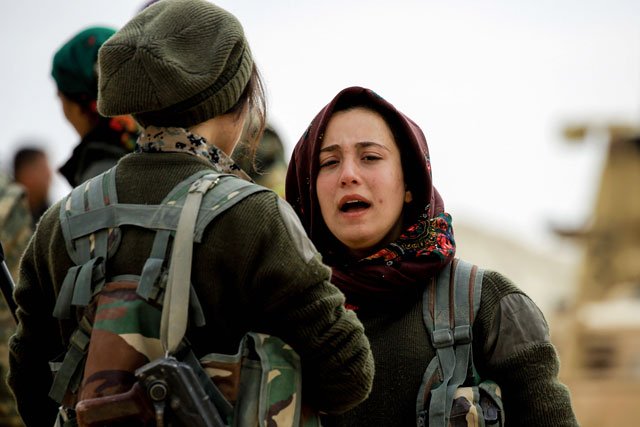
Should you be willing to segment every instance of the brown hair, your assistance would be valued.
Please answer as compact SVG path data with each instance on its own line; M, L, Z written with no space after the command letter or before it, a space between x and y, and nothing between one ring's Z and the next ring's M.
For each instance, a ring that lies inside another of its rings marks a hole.
M242 112L248 107L248 118L243 135L247 142L247 146L249 149L249 157L253 163L254 158L266 126L266 97L262 78L257 67L254 62L252 69L251 75L245 88L237 102L224 114L235 114L239 117Z

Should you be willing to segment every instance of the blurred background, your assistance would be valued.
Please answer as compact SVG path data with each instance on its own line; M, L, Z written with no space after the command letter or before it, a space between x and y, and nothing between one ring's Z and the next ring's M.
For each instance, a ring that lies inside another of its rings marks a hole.
M640 399L640 144L637 139L640 120L640 4L637 0L437 1L326 0L322 2L229 0L215 2L240 18L267 86L269 123L282 141L285 161L313 116L340 90L353 84L372 88L419 124L430 144L434 181L453 217L459 256L482 266L499 270L525 290L544 311L561 355L563 380L571 387L577 412L584 426L623 425ZM0 69L0 113L4 142L0 147L0 169L10 174L14 154L23 144L43 148L54 172L49 197L53 203L71 189L55 170L67 159L79 138L65 119L50 74L53 52L76 32L90 25L121 26L143 6L143 0L2 2L0 28L3 63ZM621 418L604 414L604 408L612 408Z

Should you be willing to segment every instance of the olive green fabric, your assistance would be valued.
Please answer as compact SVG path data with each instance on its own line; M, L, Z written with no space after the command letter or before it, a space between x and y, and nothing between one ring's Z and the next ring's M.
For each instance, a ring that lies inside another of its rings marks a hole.
M64 44L54 55L51 74L55 81L59 91L75 100L91 101L97 99L98 84L96 64L98 56L98 51L104 42L115 33L115 29L104 27L90 27L77 34Z
M530 299L510 281L497 272L485 270L482 283L482 297L479 311L473 325L474 363L480 377L493 379L500 387L504 406L506 426L532 427L536 426L559 427L574 427L578 425L571 406L569 390L557 380L559 361L554 347L546 334L535 333L540 339L522 343L525 336L507 334L509 325L499 319L518 317L522 314L517 309L523 307L529 328L548 332L546 321L539 310L533 312L528 309ZM426 367L435 354L422 319L422 289L416 289L416 298L407 305L381 306L358 310L358 317L363 323L376 359L376 372L372 392L366 401L341 416L323 418L323 427L344 427L357 425L395 427L415 426L416 398ZM496 347L515 349L507 354L495 352ZM499 336L508 341L498 345L493 340ZM503 306L502 301L509 298L509 304Z
M373 375L373 359L361 324L353 313L344 309L344 296L329 282L330 270L319 261L319 254L307 261L292 235L302 231L298 221L296 229L282 220L279 206L282 202L275 193L262 192L248 197L223 214L204 231L202 242L194 245L192 281L205 315L206 325L201 328L189 328L186 333L197 357L212 353L235 354L243 334L250 331L278 336L301 356L304 402L315 408L330 413L346 411L368 396ZM25 254L22 273L16 291L20 326L10 342L10 364L9 383L17 398L18 407L28 426L50 425L56 410L56 404L47 397L51 382L48 361L65 352L68 339L76 326L75 321L57 321L51 314L65 274L73 264L66 252L58 219L59 204L55 204L45 215ZM177 183L200 170L211 168L211 164L195 156L179 153L135 153L122 158L117 167L116 182L119 203L158 204ZM150 254L155 232L123 226L120 248L106 265L111 275L139 274Z
M235 105L248 83L253 68L253 60L241 25L233 15L205 0L164 0L148 7L133 18L102 47L99 53L99 82L98 111L105 116L133 114L137 121L144 126L151 125L189 127L226 112Z

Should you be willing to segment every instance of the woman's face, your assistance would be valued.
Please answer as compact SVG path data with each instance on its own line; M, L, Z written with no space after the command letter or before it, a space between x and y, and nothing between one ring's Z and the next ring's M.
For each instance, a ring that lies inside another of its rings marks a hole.
M382 117L377 113L365 108L358 107L352 109L335 113L328 122L319 154L319 171L316 184L319 203L324 221L333 235L349 249L351 253L359 257L368 256L375 250L397 239L402 231L402 212L404 203L411 200L411 194L405 190L405 186L400 155L391 130Z

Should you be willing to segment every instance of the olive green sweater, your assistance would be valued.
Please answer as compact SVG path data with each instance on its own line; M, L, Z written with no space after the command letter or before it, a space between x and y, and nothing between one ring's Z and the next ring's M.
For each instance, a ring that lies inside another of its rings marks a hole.
M486 271L483 277L481 302L478 315L473 325L473 346L474 362L481 378L495 381L501 387L506 426L529 427L539 426L565 427L578 425L570 403L570 396L566 387L558 381L559 360L549 338L547 323L537 306L513 284L498 272ZM368 399L362 404L342 415L323 419L323 427L365 426L407 427L416 425L416 402L419 388L427 365L435 355L422 318L422 289L417 289L413 300L397 305L362 306L358 313L370 341L376 364L374 386Z
M250 196L219 216L205 231L202 242L194 244L192 279L206 318L206 325L201 328L189 327L187 334L198 356L212 352L235 353L241 338L248 330L279 336L299 353L303 367L303 400L317 409L330 413L344 412L365 399L371 388L373 373L372 355L361 324L353 313L343 309L344 297L330 282L330 270L322 264L292 212L276 194L265 190ZM10 342L10 369L8 381L16 397L20 413L28 426L47 426L53 424L56 405L48 396L51 380L48 363L66 350L68 339L75 327L75 321L57 321L51 314L67 269L73 265L67 253L58 219L60 201L43 216L24 256L15 295L18 306L19 327ZM129 154L118 163L116 178L118 201L122 203L158 204L175 185L197 171L212 167L206 160L184 153ZM139 274L150 253L154 232L129 226L122 226L123 237L118 250L107 264L107 275Z

